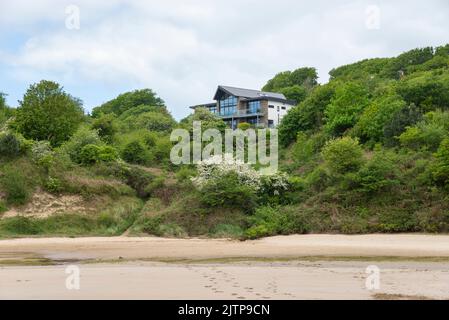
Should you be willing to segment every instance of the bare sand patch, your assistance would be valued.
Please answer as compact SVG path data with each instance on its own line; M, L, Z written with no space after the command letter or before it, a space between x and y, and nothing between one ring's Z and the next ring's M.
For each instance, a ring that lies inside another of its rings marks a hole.
M37 218L45 218L57 214L70 212L83 213L87 212L84 199L80 196L76 195L59 195L61 196L54 195L44 192L35 192L33 195L29 203L24 206L11 209L5 212L2 216L2 218L9 218L19 216L23 216Z

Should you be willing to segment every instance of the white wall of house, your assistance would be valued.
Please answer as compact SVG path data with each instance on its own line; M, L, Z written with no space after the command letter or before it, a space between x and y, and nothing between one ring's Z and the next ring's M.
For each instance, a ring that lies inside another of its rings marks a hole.
M274 126L278 126L280 123L282 119L293 106L285 103L274 101L268 101L268 121L272 120L274 124ZM275 108L270 108L270 106L272 106Z

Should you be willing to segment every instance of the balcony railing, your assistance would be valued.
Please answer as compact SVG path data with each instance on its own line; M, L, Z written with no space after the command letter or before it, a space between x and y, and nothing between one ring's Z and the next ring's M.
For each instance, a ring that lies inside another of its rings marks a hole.
M236 112L227 114L219 113L217 115L223 118L236 118L254 116L263 116L263 114L261 110L259 109L255 109L257 110L237 110Z

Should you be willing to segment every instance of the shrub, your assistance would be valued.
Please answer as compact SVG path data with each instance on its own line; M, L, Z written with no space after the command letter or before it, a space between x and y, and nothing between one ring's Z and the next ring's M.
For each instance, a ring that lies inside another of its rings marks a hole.
M247 186L257 192L261 186L261 175L249 165L239 161L235 161L226 155L224 161L220 156L216 156L203 161L199 163L197 169L199 174L191 180L197 188L201 190L203 186L210 182L214 182L219 180L230 173L235 173L238 179L239 184Z
M31 191L27 183L27 176L25 176L23 172L14 167L6 167L3 172L3 174L0 178L1 186L3 190L6 194L6 199L8 204L17 205L23 205L30 199Z
M322 154L327 166L335 173L341 174L352 171L355 171L359 169L363 162L363 151L357 139L355 139L348 137L345 137L333 140L332 140L327 143L323 149Z
M176 174L176 178L180 183L188 181L197 174L195 169L184 166L179 169L179 170Z
M384 152L377 152L373 158L364 165L356 175L355 178L359 190L368 194L389 190L393 186L397 185L401 182L398 179L398 171L395 163L391 156Z
M153 181L156 178L152 174L142 170L142 169L132 167L127 170L123 173L125 174L126 180L127 185L134 189L137 193L140 198L148 198L150 194L147 188Z
M31 158L34 163L40 165L44 162L47 162L47 159L53 155L52 149L49 141L38 141L33 144L33 145L31 149Z
M247 212L251 212L255 208L257 199L256 190L246 185L241 183L240 179L237 173L233 172L230 172L220 177L218 180L209 180L201 189L200 198L202 203L210 207L217 208L234 208L241 209Z
M58 178L48 177L46 181L44 182L44 186L45 190L51 193L55 194L59 194L62 190L63 189L61 181Z
M449 112L437 111L434 112L430 112L425 115L423 120L416 124L416 126L408 127L404 133L399 138L399 140L403 146L413 149L424 148L432 151L436 151L442 141L449 133Z
M433 177L438 184L444 186L449 187L449 138L445 138L447 139L443 140L436 154L435 155L436 159L436 163L432 170Z
M384 127L391 122L393 115L400 110L404 108L405 102L401 98L396 95L386 95L374 100L363 112L356 126L357 131L360 137L377 142L382 141L384 132Z
M82 163L81 155L81 151L85 146L90 145L94 145L99 146L103 144L99 136L97 131L88 128L84 126L79 129L76 132L70 139L70 140L61 147L62 151L69 155L72 161L79 164Z
M134 141L129 143L125 146L125 147L122 152L122 157L126 162L136 164L145 164L148 162L149 156L148 150L145 147L140 141Z
M6 133L8 134L4 134L0 135L0 157L16 157L20 155L21 151L20 142L15 135L14 135L10 133Z
M327 169L323 165L319 165L310 173L306 176L305 181L305 185L306 185L305 189L309 189L309 188L314 191L320 192L326 189L329 184L331 180L330 174L329 173Z
M91 165L100 162L110 162L114 161L118 159L118 154L115 148L108 146L99 146L90 144L83 147L81 150L79 158L80 163L86 165Z
M296 212L287 207L285 208L261 207L256 210L254 214L248 218L250 226L245 232L245 236L250 239L253 239L270 236L281 234L290 234L294 233L303 234L309 232L309 226L301 216L296 214Z
M247 130L251 128L251 124L244 122L238 124L238 129L243 130L243 131Z
M286 193L290 188L289 178L287 174L283 173L278 173L272 175L262 176L261 180L262 184L259 192L259 196L261 201L266 204L276 205L280 204L285 200L284 197Z

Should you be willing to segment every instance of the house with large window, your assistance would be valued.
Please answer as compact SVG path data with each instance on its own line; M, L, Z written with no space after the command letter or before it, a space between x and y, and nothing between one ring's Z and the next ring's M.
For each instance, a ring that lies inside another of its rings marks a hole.
M195 109L202 107L206 108L212 113L222 118L231 128L236 129L239 123L248 123L257 127L273 128L278 126L283 118L292 107L296 105L296 101L288 100L283 94L225 86L219 86L214 97L215 102L193 106L190 108Z

